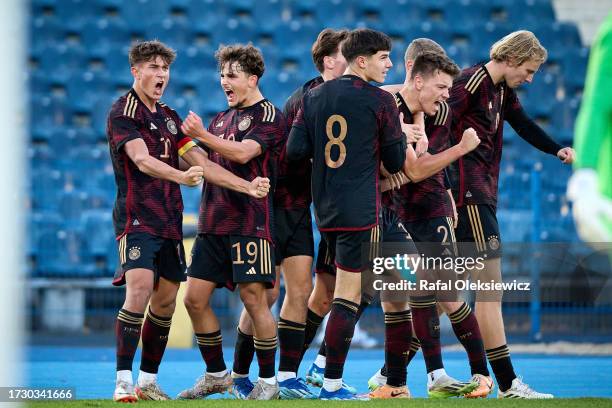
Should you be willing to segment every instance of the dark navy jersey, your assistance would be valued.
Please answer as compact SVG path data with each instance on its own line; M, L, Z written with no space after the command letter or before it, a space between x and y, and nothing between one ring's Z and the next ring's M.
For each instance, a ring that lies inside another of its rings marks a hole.
M279 161L278 179L274 193L274 204L275 208L291 209L301 209L308 208L312 200L311 193L311 174L312 166L309 159L305 159L297 161L291 162L287 159L286 150L286 140L285 140ZM302 100L305 93L324 82L323 78L320 76L310 80L293 92L293 93L288 99L284 107L284 113L287 125L287 137L291 128L293 122L302 105Z
M296 139L305 146L302 150L313 158L312 191L316 218L320 231L345 231L369 229L376 225L381 204L379 184L379 173L381 154L389 147L405 145L405 138L401 130L397 107L393 96L356 76L346 75L329 81L309 91L304 97L302 107L293 124L290 137L290 144ZM396 164L405 161L405 149L397 149L397 157L382 160L393 160Z
M127 94L119 98L112 106L107 122L107 135L117 188L117 193L113 213L113 218L116 236L119 237L127 233L142 232L169 239L182 239L182 218L183 204L179 184L153 177L141 172L125 151L124 147L127 142L139 138L144 141L151 156L175 168L179 168L179 157L195 145L190 138L183 135L180 129L181 121L177 113L162 103L156 103L156 112L151 112L139 98L132 88Z
M445 177L444 170L441 171L426 179L416 183L411 182L402 186L394 195L394 208L402 221L411 222L439 217L452 216L452 207L445 183ZM425 117L425 129L429 142L428 153L436 154L450 147L450 135L451 113L448 105L442 101L435 116ZM405 123L413 123L413 116L399 92L395 95L398 102L398 108L404 115Z
M286 130L286 126L283 114L269 100L265 99L249 107L241 109L229 109L216 115L209 125L208 131L217 137L238 142L248 139L256 141L261 147L263 153L244 164L232 161L209 149L209 159L238 176L249 181L258 176L269 178L273 187L276 181L278 159ZM212 184L205 182L202 194L198 231L202 233L222 235L236 235L258 237L272 242L273 232L273 199L272 195L259 199Z
M496 206L500 165L502 154L504 120L515 112L522 111L521 105L513 89L509 88L504 81L495 85L484 63L463 70L458 78L454 82L448 103L453 113L451 133L452 143L456 144L461 140L464 130L471 127L475 130L481 141L476 149L459 159L452 167L450 174L453 193L458 207L470 204L484 204Z

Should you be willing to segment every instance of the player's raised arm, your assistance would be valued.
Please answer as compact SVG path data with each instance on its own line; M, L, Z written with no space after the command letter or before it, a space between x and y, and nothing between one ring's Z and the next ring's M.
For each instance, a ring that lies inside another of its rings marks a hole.
M215 136L207 131L204 127L201 118L195 113L191 111L185 119L181 127L183 133L202 142L208 148L217 152L226 158L233 161L243 164L260 155L263 151L261 145L254 140L250 139L243 140L239 142L220 138Z
M198 147L192 147L182 155L182 159L192 166L200 166L203 170L203 177L209 182L217 185L226 188L249 195L256 198L260 198L264 197L268 194L270 187L270 180L267 178L257 177L250 182L239 177L208 159L206 153Z
M194 166L185 171L181 171L161 161L150 155L146 144L143 139L137 138L127 142L124 147L126 153L138 168L142 172L152 177L158 178L189 186L193 186L197 185L202 181L203 173L203 169L199 166Z
M480 144L480 140L474 129L470 128L464 131L461 141L457 144L437 154L431 154L427 153L420 157L418 157L412 146L408 146L406 156L406 161L404 164L404 172L411 181L418 182L423 180L437 173L459 158L475 149Z

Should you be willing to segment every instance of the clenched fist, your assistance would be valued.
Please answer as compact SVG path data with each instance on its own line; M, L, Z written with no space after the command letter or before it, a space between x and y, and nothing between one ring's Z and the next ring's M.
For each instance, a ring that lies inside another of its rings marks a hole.
M255 198L261 198L265 197L268 193L270 189L270 180L267 178L257 177L251 181L250 186L247 194Z
M463 132L462 138L459 144L464 149L466 153L470 152L476 148L480 144L480 140L475 130L470 127Z
M181 180L180 184L188 186L195 186L201 183L203 178L203 174L204 172L202 167L198 166L192 166L187 170L183 172L181 176Z
M189 111L188 115L183 122L181 126L181 129L184 134L193 138L195 138L199 135L204 132L204 126L202 120L195 112Z

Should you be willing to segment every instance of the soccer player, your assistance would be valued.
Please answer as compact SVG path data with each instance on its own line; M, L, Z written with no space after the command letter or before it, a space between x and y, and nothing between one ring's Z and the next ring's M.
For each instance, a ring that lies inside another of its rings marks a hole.
M399 109L406 123L411 123L414 113L423 112L429 117L435 117L439 128L447 119L448 110L444 108L454 76L459 73L459 68L443 53L422 53L416 57L408 55L414 62L409 71L407 84L395 95ZM432 397L447 397L463 395L472 392L478 383L474 381L463 383L448 376L443 367L439 337L439 322L435 295L427 293L416 293L410 300L414 331L422 347L428 374L428 394ZM435 186L430 186L427 197L427 206L433 211L439 211L437 201L447 199L447 193L440 178L443 174L442 169L453 161L472 150L478 145L479 140L472 128L468 129L461 143L445 150L443 141L448 138L443 129L432 129L430 152L418 157L412 146L408 147L404 172L415 183L431 176L435 177ZM445 216L415 224L409 216L420 215L418 200L412 200L414 192L403 188L396 194L384 193L388 198L384 200L389 212L397 211L408 232L414 229L421 241L432 242L431 234L427 235L430 229L449 225ZM393 342L399 350L415 349L410 343L411 331L409 318L403 330L396 316L399 312L410 318L410 312L405 306L398 311L399 303L383 302L387 342ZM391 398L409 394L405 386L405 365L401 366L402 361L389 350L385 353L388 377L385 385L374 390L369 396L375 398ZM461 327L458 337L463 336L470 347L469 351L479 355L479 368L486 373L486 361L475 318L463 304L438 301L443 308L454 307L453 312L461 310L460 317L471 322L467 327ZM431 248L420 248L428 256L442 256L442 250L432 253ZM431 271L421 270L417 277L423 279L431 279ZM395 334L399 329L404 332L404 344Z
M283 147L279 163L279 172L274 196L275 224L276 237L275 242L275 254L277 278L282 269L284 275L286 291L284 303L282 307L278 330L280 357L279 371L277 375L281 399L310 399L315 397L301 378L297 378L297 373L303 354L305 337L311 341L315 334L306 319L307 301L312 289L311 271L313 252L312 222L310 213L311 193L310 181L311 167L310 161L306 160L290 164L286 157L286 148ZM318 36L312 47L312 58L321 75L307 82L293 93L287 101L284 110L288 131L301 105L303 94L327 80L341 76L346 67L346 63L340 51L340 44L346 37L348 31L325 29ZM248 377L254 349L251 322L243 309L240 319L235 347L232 375L233 381L232 392L238 399L245 399L254 386ZM269 293L277 288L268 291L269 304L272 305L278 296L278 291Z
M459 160L451 178L459 215L456 237L458 242L474 242L476 256L485 256L485 270L476 275L472 272L472 278L501 281L500 242L499 228L496 216L498 181L503 141L503 124L505 119L522 138L543 152L557 156L563 163L570 164L574 159L573 149L559 145L526 115L514 90L518 86L532 81L541 64L545 62L547 53L534 34L528 31L518 31L507 35L492 46L490 52L490 61L465 69L454 83L448 103L453 113L452 132L453 143L459 143L466 128L474 127L482 141L474 151ZM537 393L515 375L506 341L501 308L501 299L484 301L482 294L477 294L475 312L483 337L488 359L498 383L498 398L552 398L552 394Z
M404 120L407 121L417 113L426 112L425 130L429 138L429 152L422 157L408 156L407 172L413 182L404 185L394 194L392 206L422 253L430 257L442 258L456 255L453 221L453 202L448 193L442 168L476 148L479 140L473 131L467 131L460 144L450 147L450 127L452 115L446 103L453 76L457 75L459 71L457 67L433 74L426 72L437 65L436 60L446 60L446 54L440 45L426 37L412 41L405 52L406 78L405 83L395 95L400 112L404 112ZM451 300L449 294L437 300L443 311L449 315L453 329L458 339L467 351L473 377L471 381L480 384L477 389L464 396L469 397L486 397L492 389L492 381L489 377L483 345L475 315L466 303ZM387 367L383 366L368 382L370 389L383 395L393 395L391 391L378 388L387 383ZM435 395L448 396L456 395L456 387L451 386L446 389L439 387L433 390ZM406 363L411 361L419 347L419 340L414 337ZM398 89L395 84L382 89L393 90Z
M349 33L341 48L348 65L345 75L325 83L309 91L303 98L302 107L294 121L287 147L287 153L290 161L313 157L312 185L316 219L323 238L334 253L337 271L334 298L325 335L327 358L323 386L319 395L320 399L355 399L354 395L342 387L342 372L354 329L361 293L361 273L367 266L361 256L361 245L379 241L380 234L378 173L381 161L392 174L399 171L405 159L405 140L393 96L368 83L373 81L382 83L392 63L389 57L391 46L389 36L375 30L359 29Z
M180 129L181 121L176 112L159 101L169 81L169 68L176 55L172 49L156 40L136 43L129 51L129 60L134 81L132 89L113 104L107 123L109 147L118 190L113 213L114 226L118 242L121 267L113 282L116 286L127 285L125 301L118 315L116 325L117 349L117 374L114 401L135 402L138 398L159 400L168 399L156 382L156 375L167 343L179 282L184 280L184 252L182 244L182 214L183 206L179 184L191 186L199 184L202 179L258 197L266 196L270 180L255 178L250 184L211 162ZM132 373L132 363L142 332L143 349L138 386L134 391ZM179 170L179 156L193 166L184 172ZM146 320L143 313L150 300Z
M207 367L206 373L191 388L180 393L179 398L191 399L204 397L212 393L225 391L232 385L232 379L226 368L222 352L222 339L218 321L210 305L210 299L215 288L224 286L231 290L238 286L241 299L254 327L254 346L259 366L259 379L247 399L268 400L278 398L279 389L275 374L275 356L277 344L276 325L268 304L266 290L274 285L275 279L273 244L273 213L272 198L254 199L239 195L207 183L203 191L198 233L192 252L192 262L189 268L185 304L191 318L200 350ZM260 51L250 44L221 47L216 53L222 85L230 108L217 114L206 131L199 116L191 111L183 124L183 131L201 142L211 153L211 159L236 174L248 177L254 174L262 174L270 178L273 186L276 180L277 164L286 128L283 114L261 94L258 84L264 72L264 62Z

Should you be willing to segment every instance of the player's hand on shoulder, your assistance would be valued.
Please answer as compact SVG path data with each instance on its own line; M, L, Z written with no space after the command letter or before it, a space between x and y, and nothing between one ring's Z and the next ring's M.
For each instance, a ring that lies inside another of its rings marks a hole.
M557 153L557 157L565 164L571 164L574 162L575 158L575 152L573 148L569 147L567 147L560 149Z
M476 148L480 144L480 140L477 133L474 129L470 127L464 131L461 139L460 144L466 151L466 152L470 152Z
M192 166L187 170L182 173L182 179L181 184L189 186L195 186L201 183L203 179L204 171L202 167L198 166Z
M416 142L415 152L418 158L419 157L421 156L428 151L428 138L425 132L423 132L423 136Z
M404 115L401 111L399 116L401 127L403 132L406 136L408 143L416 143L419 139L425 135L425 131L424 131L423 127L417 124L406 124L404 121Z
M181 125L181 129L184 134L191 137L195 137L204 130L202 119L195 113L189 110L189 113Z
M255 198L262 198L266 196L269 192L270 188L270 179L263 177L257 177L251 181L250 186L247 194Z

